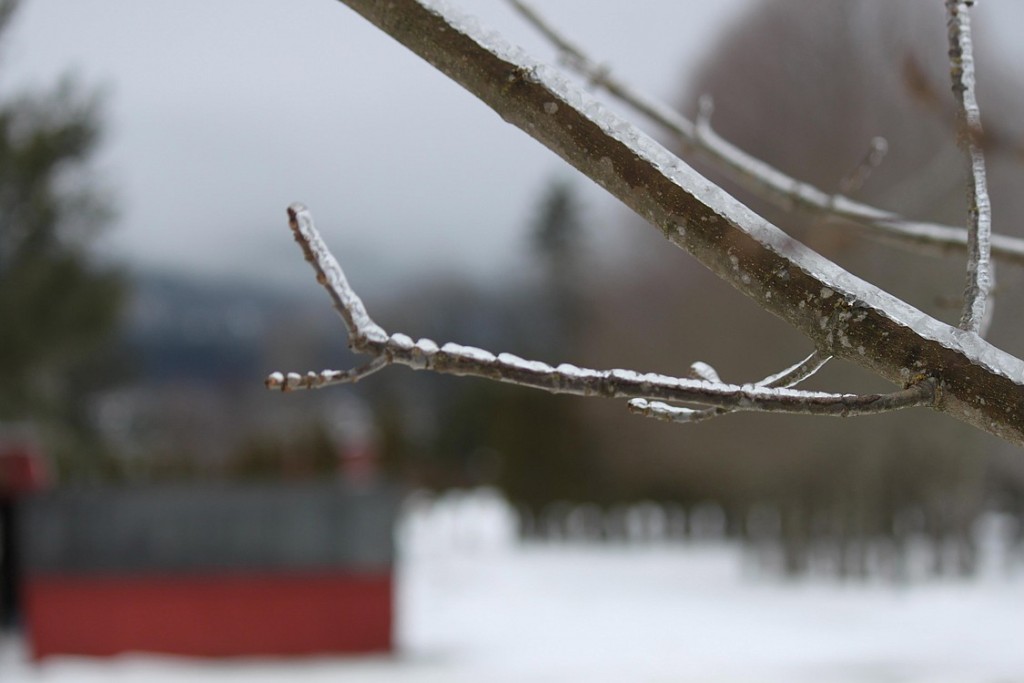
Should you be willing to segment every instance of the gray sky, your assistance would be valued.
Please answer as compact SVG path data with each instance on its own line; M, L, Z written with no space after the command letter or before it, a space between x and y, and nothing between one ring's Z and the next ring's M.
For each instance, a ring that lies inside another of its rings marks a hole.
M105 90L107 133L97 168L102 183L114 191L121 215L104 239L104 249L133 264L213 275L248 275L286 282L310 278L284 224L285 207L295 199L308 203L333 248L354 277L386 279L435 267L482 276L515 268L529 220L543 185L558 173L576 175L558 159L336 0L102 0L29 0L23 3L3 52L3 92L50 83L67 72ZM561 0L537 4L576 40L646 91L671 97L682 89L681 74L708 49L719 31L749 0ZM552 53L500 0L458 0L454 3L544 60ZM581 178L596 203L589 216L612 231L619 209Z

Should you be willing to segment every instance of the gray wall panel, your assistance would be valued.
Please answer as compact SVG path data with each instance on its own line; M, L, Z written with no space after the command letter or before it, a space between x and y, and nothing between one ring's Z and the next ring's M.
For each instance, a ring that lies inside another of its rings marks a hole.
M393 528L399 502L398 490L388 486L357 488L333 484L225 485L60 490L28 498L20 502L24 565L28 573L119 573L248 569L261 570L313 570L329 568L372 570L388 568L393 563Z

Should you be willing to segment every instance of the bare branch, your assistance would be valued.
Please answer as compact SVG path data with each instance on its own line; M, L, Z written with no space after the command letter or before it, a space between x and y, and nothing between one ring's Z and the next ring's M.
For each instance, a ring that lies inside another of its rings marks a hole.
M964 151L968 168L968 270L960 328L983 335L986 324L986 305L989 293L994 283L994 270L991 263L990 247L991 235L991 208L987 190L985 159L980 141L982 130L980 111L976 98L972 39L968 6L973 3L964 0L947 0L946 5L948 20L952 89L957 100L958 140Z
M677 137L687 151L698 155L745 189L787 210L798 209L820 216L825 222L839 220L864 232L866 236L913 252L940 255L968 250L968 233L963 229L931 223L910 221L896 214L852 200L841 194L831 194L789 176L748 154L719 136L712 128L706 112L702 112L694 124L672 108L642 94L627 84L613 77L607 67L596 62L557 31L533 9L520 0L508 1L565 56L565 63L591 82ZM991 243L992 255L1024 266L1024 239L995 234Z
M349 284L339 264L324 243L308 210L299 203L288 208L289 223L295 238L316 273L318 282L327 290L348 330L350 348L374 356L367 365L352 371L324 371L320 373L273 373L265 380L268 388L285 390L317 388L328 385L354 382L388 365L395 364L447 374L479 377L557 393L614 398L641 398L709 405L728 411L778 412L842 417L892 411L908 407L933 405L937 397L933 382L925 382L914 390L884 395L861 395L803 391L774 387L769 384L733 385L716 380L679 378L652 373L643 374L621 369L600 371L564 364L554 367L540 361L526 360L507 353L495 354L482 349L451 343L440 346L427 338L415 341L403 334L388 335L369 317L360 299ZM807 374L807 360L778 376L788 379ZM707 364L695 364L695 372L717 379L717 374Z

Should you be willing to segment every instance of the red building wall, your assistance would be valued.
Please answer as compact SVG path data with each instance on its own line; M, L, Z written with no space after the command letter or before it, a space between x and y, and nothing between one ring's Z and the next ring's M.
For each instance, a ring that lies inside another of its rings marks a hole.
M391 574L291 574L272 573L213 576L101 576L34 576L27 581L25 597L30 641L35 658L58 654L103 656L135 651L201 656L293 655L390 651L392 647L393 586Z

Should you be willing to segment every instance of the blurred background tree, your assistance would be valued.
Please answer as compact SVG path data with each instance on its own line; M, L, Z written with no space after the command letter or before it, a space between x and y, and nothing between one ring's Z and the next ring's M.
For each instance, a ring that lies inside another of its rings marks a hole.
M580 505L602 497L601 469L592 462L593 449L588 426L583 420L579 402L572 397L533 392L507 391L494 407L495 417L491 431L495 450L501 455L499 483L506 496L518 509L521 535L534 538L547 532L553 507L562 504ZM584 292L583 268L587 246L581 209L571 184L562 180L556 180L548 186L540 200L530 232L531 261L536 264L536 275L524 293L527 325L521 347L527 357L542 358L554 363L573 360L582 340L589 332L588 300Z
M115 368L110 351L125 294L125 281L117 269L101 264L89 251L90 243L110 217L110 203L92 181L89 163L98 143L100 128L97 97L67 79L47 91L5 96L0 104L0 316L0 421L25 422L35 426L52 453L59 458L62 472L77 468L105 468L113 461L103 455L89 418L86 396L111 378ZM9 24L18 0L1 0L0 5L0 34ZM76 457L65 457L73 443Z
M526 537L538 535L552 505L587 502L600 495L600 468L592 466L590 438L576 401L569 397L540 394L494 383L418 374L410 377L400 372L382 374L359 387L366 391L378 417L377 428L388 467L411 484L435 489L497 485L520 513L521 530ZM587 333L589 313L582 275L581 253L587 252L580 206L570 183L555 180L545 187L528 232L528 251L521 281L500 283L501 289L491 289L467 282L441 279L419 284L415 301L399 301L381 317L398 321L416 334L436 339L461 339L480 346L497 347L555 362L573 360L580 338Z

